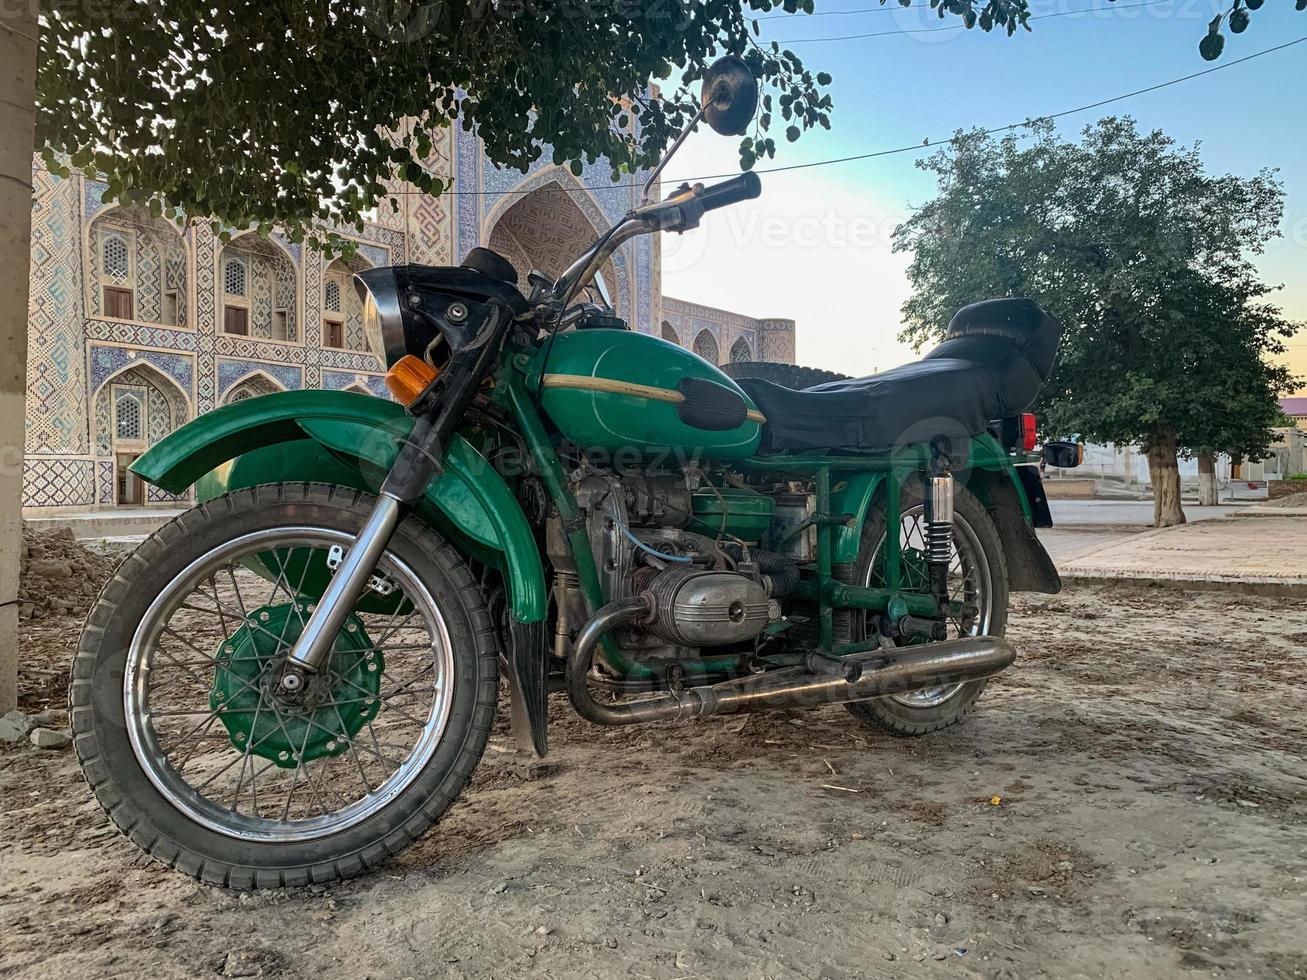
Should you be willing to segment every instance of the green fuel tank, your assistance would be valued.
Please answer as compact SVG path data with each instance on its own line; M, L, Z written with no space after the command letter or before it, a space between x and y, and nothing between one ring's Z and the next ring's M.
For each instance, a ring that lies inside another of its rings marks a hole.
M668 452L691 458L737 459L751 457L758 447L764 418L752 401L732 379L698 356L663 339L631 331L604 329L584 329L562 333L542 346L538 362L543 410L567 439L581 448L617 453L635 451L645 456Z

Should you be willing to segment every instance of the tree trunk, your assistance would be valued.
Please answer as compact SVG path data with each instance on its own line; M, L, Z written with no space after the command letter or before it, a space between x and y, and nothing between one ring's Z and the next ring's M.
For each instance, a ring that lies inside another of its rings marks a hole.
M1154 499L1154 527L1161 528L1185 523L1186 519L1181 506L1180 485L1176 439L1173 433L1161 433L1152 438L1147 447L1149 469Z
M1215 506L1219 504L1219 499L1215 468L1215 454L1209 451L1202 451L1197 454L1198 472L1198 502L1200 506Z
M0 714L16 707L18 594L24 437L32 173L37 36L36 3L18 3L6 10L0 29L0 116L0 268L4 268L9 285L0 292L0 419Z

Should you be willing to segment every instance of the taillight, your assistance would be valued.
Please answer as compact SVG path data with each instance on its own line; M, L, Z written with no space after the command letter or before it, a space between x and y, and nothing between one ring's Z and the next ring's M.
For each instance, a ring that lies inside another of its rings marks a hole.
M1020 426L1020 446L1026 452L1033 451L1037 443L1036 428L1036 416L1032 413L1022 413L1019 418Z

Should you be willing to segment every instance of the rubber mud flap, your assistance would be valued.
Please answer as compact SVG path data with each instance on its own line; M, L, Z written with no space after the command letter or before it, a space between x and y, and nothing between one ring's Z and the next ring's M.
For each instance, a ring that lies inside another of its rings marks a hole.
M528 737L531 748L542 758L547 752L547 698L546 653L544 646L544 621L523 623L510 618L510 632L512 645L510 678L512 682L511 720L514 736L525 749Z

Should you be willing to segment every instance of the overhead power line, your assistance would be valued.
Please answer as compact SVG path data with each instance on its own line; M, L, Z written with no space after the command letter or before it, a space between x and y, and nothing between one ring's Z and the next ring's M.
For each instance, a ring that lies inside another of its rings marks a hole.
M1024 127L1033 119L1054 119L1098 108L1163 89L1242 64L1273 53L1307 42L1307 35L1299 38L1216 66L1109 98L1053 113L1034 116L1021 121L983 130L984 134L991 135ZM933 143L929 139L919 144L800 164L756 169L758 173L773 173L812 168L926 149ZM735 175L729 173L696 178L692 180L719 179ZM949 138L938 142L943 146L950 142Z
M965 23L956 23L948 26L923 28L906 28L866 33L792 39L779 39L775 42L782 45L845 41L903 34L940 33L967 29ZM1031 16L1029 20L1046 19L1075 15L1085 15L1101 12L1110 12L1127 9L1153 6L1164 3L1174 3L1176 0L1142 0L1142 2L1092 7Z
M1306 42L1307 35L1275 46L1195 72L1108 98L1051 113L1036 114L1019 121L982 130L984 135L993 135L1025 127L1034 119L1056 119L1110 105L1177 85L1243 64ZM809 169L906 153L925 151L951 143L952 136L937 140L927 139L914 144L803 163L753 169L758 174L778 173ZM583 184L578 187L557 189L570 193L581 191L605 191L642 186L643 182L628 181L608 184ZM532 193L531 190L451 190L443 192L449 196L501 196ZM691 183L733 177L738 173L722 173L663 180L659 184L687 182ZM420 190L414 189L386 195L423 194Z
M817 10L810 13L799 12L791 13L771 13L745 19L762 21L771 19L805 20L810 17L825 16L854 16L875 13L897 13L903 10L932 7L928 0L903 4L892 1L891 2L871 7L863 7L844 10ZM1049 15L1031 15L1035 16L1051 16ZM1167 3L1175 0L1166 0Z

